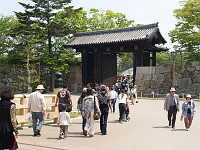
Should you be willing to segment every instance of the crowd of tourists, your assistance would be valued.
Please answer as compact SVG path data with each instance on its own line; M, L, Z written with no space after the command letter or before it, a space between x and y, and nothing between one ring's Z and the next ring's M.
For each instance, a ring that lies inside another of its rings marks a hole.
M117 109L116 108L116 102L118 103L119 113L119 117L118 122L122 124L130 119L129 114L129 99L132 104L138 103L137 94L137 86L132 84L133 83L128 84L124 81L119 84L119 80L116 84L109 87L103 84L98 85L93 88L90 83L82 89L82 93L77 102L77 108L81 114L82 118L82 132L83 136L93 137L95 132L94 125L96 120L100 119L100 130L102 135L107 135L107 127L108 117L109 113L115 113ZM17 127L16 111L16 107L15 103L10 102L14 99L14 95L10 89L11 88L5 88L1 90L0 111L0 150L9 149L16 150L18 147L16 140L19 134ZM31 112L32 116L33 132L33 136L41 136L42 124L43 126L46 107L44 96L42 93L44 89L43 85L38 85L35 92L31 93L28 103L28 112ZM62 90L57 93L57 98L54 106L58 106L59 113L57 122L60 128L59 138L66 138L68 135L68 128L71 123L70 115L69 113L72 109L72 102L71 95L67 87L65 85ZM179 96L174 92L176 91L174 87L172 87L169 94L167 94L164 104L164 108L168 113L168 120L169 124L173 129L175 128L176 118L177 111L179 111ZM193 100L191 100L191 95L187 93L186 97L186 101L182 105L181 109L182 109L180 120L184 120L186 130L189 131L192 123L195 111L195 104Z

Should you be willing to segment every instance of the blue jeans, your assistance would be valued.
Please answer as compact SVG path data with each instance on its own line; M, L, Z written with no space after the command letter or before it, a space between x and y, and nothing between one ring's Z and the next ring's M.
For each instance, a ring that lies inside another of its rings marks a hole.
M112 109L113 107L112 112L115 113L115 109L116 99L111 99Z
M37 134L37 132L40 132L42 128L42 126L44 122L44 116L42 112L32 112L32 116L33 130L34 134ZM39 119L39 124L38 122Z
M82 130L84 133L84 129L86 125L86 118L84 117L82 117Z
M106 110L105 112L101 112L100 123L100 129L102 134L106 134L107 132L107 123L108 117L108 113Z

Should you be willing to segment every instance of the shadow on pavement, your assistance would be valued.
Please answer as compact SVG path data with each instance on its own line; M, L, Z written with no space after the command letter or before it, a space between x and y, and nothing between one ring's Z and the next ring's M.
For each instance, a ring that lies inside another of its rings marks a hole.
M108 121L108 123L119 123L119 120L114 120L112 121Z
M166 126L155 126L152 128L170 128L172 127Z
M172 131L186 131L186 129L172 129Z
M18 144L23 145L25 145L35 147L35 149L38 148L45 148L49 149L62 150L70 150L68 149L58 148L47 146L37 145L25 143L18 142Z
M33 134L21 134L18 136L25 136L23 137L28 136L33 136Z

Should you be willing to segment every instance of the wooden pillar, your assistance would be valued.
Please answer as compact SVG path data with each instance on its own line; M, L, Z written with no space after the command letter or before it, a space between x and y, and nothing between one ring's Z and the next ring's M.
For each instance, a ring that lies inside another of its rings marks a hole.
M87 69L87 60L86 62L87 58L87 55L84 49L81 54L82 54L82 85L85 86L86 86L87 82L86 80L87 72L86 73Z
M136 52L134 50L133 54L133 58L132 56L133 60L133 83L135 86L135 82L136 72L136 66L137 68L136 61Z
M143 56L144 54L143 59L143 66L150 66L150 52L149 51L145 51L144 53L143 51Z
M156 66L156 52L152 52L152 66Z
M100 83L102 82L102 67L101 62L102 64L102 60L101 56L102 56L100 52L95 52L94 55L94 82L99 84Z

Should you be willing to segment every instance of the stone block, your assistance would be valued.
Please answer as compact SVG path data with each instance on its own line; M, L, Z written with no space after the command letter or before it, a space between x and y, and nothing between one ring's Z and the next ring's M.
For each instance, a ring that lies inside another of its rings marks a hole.
M143 76L143 80L146 80L144 81L148 80L148 81L152 79L152 75L148 74L144 74Z
M178 87L181 89L187 89L191 88L192 84L192 82L191 78L182 78L184 79L179 79L178 82Z
M139 74L151 74L149 75L154 74L155 74L155 67L137 67L137 69L136 73Z
M199 71L200 71L200 64L198 67L197 65L195 69Z
M160 73L163 74L169 72L171 72L171 67L160 67Z
M193 79L193 83L200 83L200 77L195 78Z
M191 68L192 66L192 62L188 62L185 64L185 68Z
M200 83L195 83L193 84L192 85L191 90L193 91L197 91L200 87ZM200 93L199 92L199 94L200 94Z
M136 73L136 80L142 80L143 78L143 74Z
M188 70L186 71L192 72L196 69L195 68L189 67L185 69Z
M162 74L157 74L159 75L155 75L155 80L159 81L163 81L164 79L164 75Z
M150 88L154 89L159 88L159 83L157 81L153 80L152 79L150 86Z
M192 65L194 68L200 65L200 62L192 62Z
M189 78L189 72L185 70L183 74L182 75L183 78Z
M184 73L185 69L184 67L176 67L176 69L175 69L177 73L182 74Z
M178 73L175 74L175 79L182 79L182 75Z
M172 73L165 73L164 76L164 80L168 79L172 79Z

